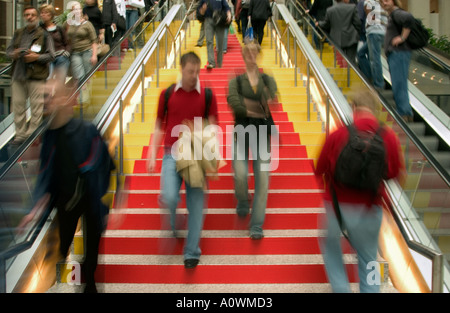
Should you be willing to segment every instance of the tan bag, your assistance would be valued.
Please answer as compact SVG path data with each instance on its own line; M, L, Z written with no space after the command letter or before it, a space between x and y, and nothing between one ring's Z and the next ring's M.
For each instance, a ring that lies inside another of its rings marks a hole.
M99 43L98 45L97 43L97 57L101 58L102 57L106 55L109 51L110 50L110 46L107 44L103 43Z

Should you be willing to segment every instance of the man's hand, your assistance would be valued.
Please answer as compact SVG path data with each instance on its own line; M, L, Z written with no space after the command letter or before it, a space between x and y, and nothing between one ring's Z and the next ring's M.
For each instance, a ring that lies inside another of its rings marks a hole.
M28 50L26 54L24 55L24 59L25 63L29 63L34 62L39 58L39 54L36 53L31 51L32 50Z
M16 229L16 233L20 235L24 233L25 229L31 221L32 221L36 218L40 217L42 213L46 208L49 202L50 198L50 194L46 193L41 199L37 201L37 202L33 208L30 213L23 217L23 218L19 224Z
M232 18L231 13L230 11L227 11L227 23L230 23Z

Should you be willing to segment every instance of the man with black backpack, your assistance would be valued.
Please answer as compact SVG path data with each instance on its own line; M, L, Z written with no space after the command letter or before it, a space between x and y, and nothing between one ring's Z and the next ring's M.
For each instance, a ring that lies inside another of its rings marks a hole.
M181 80L175 85L163 90L160 95L154 132L147 159L147 169L151 173L156 171L156 158L159 146L164 137L164 153L161 171L161 189L160 204L165 208L169 209L170 217L170 226L175 236L177 235L176 222L176 211L180 198L180 190L183 179L177 169L177 156L173 155L172 151L178 151L178 133L174 138L173 133L176 128L180 129L185 125L190 125L195 118L206 118L210 124L215 124L218 120L217 100L214 94L208 97L207 88L200 86L199 76L201 59L194 53L190 52L181 56ZM185 181L186 193L186 204L188 212L188 232L184 249L184 262L185 268L193 268L197 266L201 253L199 245L201 232L203 225L203 210L206 204L203 188L194 188Z
M412 50L420 47L426 45L428 39L427 32L421 24L408 12L401 9L401 4L399 0L381 0L380 3L383 9L389 14L389 18L384 45L391 78L392 89L397 111L406 122L412 122L413 118L413 114L409 99L408 84L409 67L411 58ZM416 33L424 33L426 34L418 37L423 39L418 41L411 39L417 39Z
M378 236L381 225L382 213L381 203L384 190L383 179L402 178L404 171L404 163L398 139L394 132L386 126L380 125L374 114L377 104L377 98L369 91L356 94L353 99L354 121L351 125L339 127L336 131L330 134L325 142L316 166L316 174L324 177L325 183L324 204L326 211L327 236L322 246L327 274L334 292L350 292L350 287L342 257L341 240L341 230L348 239L350 243L357 253L360 284L360 292L379 292L379 283L373 282L369 276L377 259Z

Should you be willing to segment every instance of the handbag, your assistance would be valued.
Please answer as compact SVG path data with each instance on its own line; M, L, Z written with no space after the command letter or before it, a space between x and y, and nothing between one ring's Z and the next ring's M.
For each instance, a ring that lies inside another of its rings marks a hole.
M231 22L231 19L229 22L227 19L227 12L222 10L215 10L212 16L214 23L215 26L225 27L225 28L230 26Z
M145 8L145 4L144 0L126 0L126 5L131 6L137 8Z
M99 43L98 45L97 43L97 57L101 58L102 57L106 55L109 51L110 50L110 46L107 44L103 43Z
M244 38L244 42L247 43L252 42L254 39L253 27L252 26L251 21L249 18L248 23Z

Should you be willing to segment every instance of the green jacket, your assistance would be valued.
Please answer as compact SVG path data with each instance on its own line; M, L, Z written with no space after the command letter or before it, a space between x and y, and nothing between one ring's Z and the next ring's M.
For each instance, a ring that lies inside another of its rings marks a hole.
M277 84L273 77L266 74L261 74L258 84L256 88L256 94L250 84L247 74L245 73L231 80L229 84L229 88L227 100L229 105L233 111L235 118L236 124L248 124L247 109L243 99L246 98L255 101L261 101L262 98L266 100L275 98L277 90ZM240 88L238 83L239 79L240 79L241 84Z

